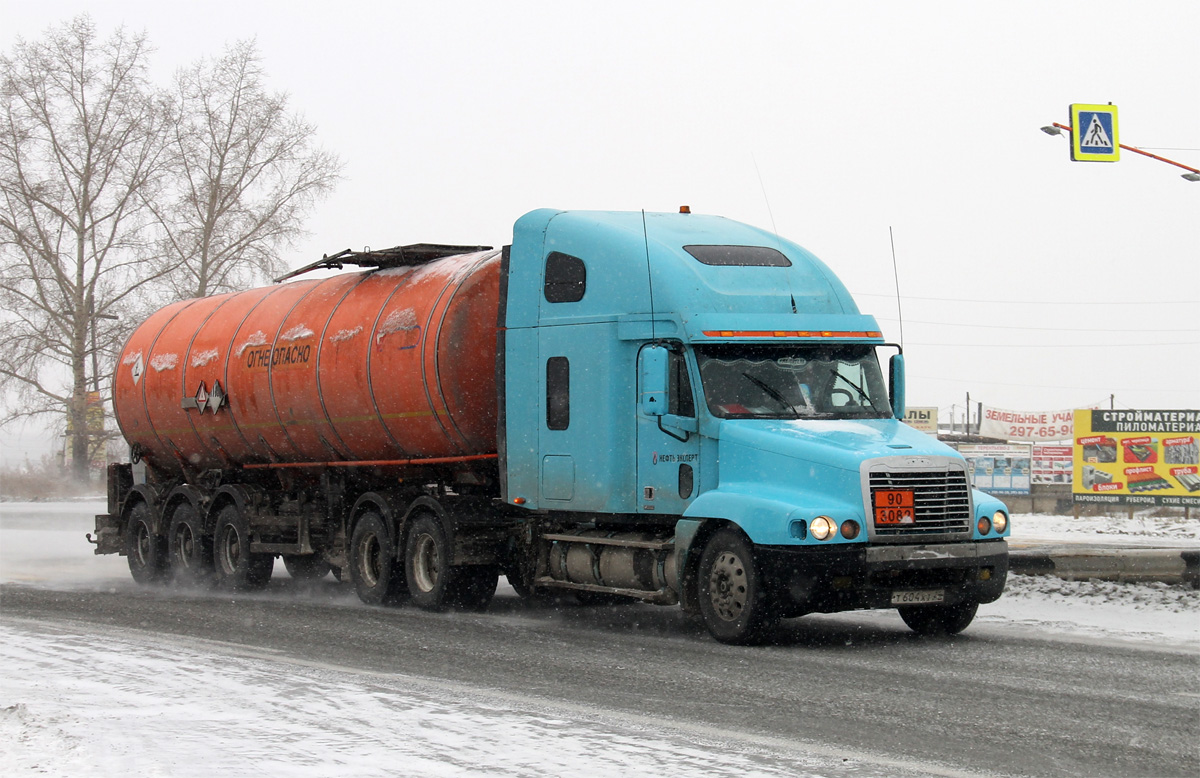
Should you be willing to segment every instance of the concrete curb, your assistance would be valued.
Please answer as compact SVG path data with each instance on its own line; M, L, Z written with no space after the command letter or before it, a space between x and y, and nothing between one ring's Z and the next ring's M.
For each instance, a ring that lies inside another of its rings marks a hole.
M1200 550L1172 548L1117 548L1097 546L1037 546L1010 549L1010 572L1027 575L1050 575L1069 580L1084 580L1093 579L1122 582L1161 582L1171 584L1186 584L1200 589Z

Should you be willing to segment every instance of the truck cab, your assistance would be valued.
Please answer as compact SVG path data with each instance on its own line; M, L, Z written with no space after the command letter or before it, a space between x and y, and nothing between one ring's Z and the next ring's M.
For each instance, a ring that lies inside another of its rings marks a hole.
M522 216L502 260L498 356L500 499L530 523L526 584L679 602L722 641L760 642L779 618L862 608L895 608L917 632L957 632L969 624L978 605L999 598L1006 578L1008 517L1003 503L970 487L965 461L952 448L904 424L904 359L899 347L887 344L874 318L863 313L829 267L800 246L769 232L723 218L686 213L541 211Z

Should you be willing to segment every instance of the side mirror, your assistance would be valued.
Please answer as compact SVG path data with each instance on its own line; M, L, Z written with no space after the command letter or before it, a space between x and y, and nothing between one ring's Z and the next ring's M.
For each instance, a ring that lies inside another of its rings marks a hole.
M669 350L662 346L652 345L644 348L641 353L641 369L639 393L639 402L642 412L649 416L659 417L668 413Z
M895 417L902 420L905 416L905 388L904 359L902 354L896 354L889 359L889 385L891 405Z

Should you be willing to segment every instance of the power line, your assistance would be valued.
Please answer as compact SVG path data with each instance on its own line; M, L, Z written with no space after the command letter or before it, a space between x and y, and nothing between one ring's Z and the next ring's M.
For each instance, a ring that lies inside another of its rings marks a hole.
M991 344L969 343L910 343L909 346L936 347L949 347L973 349L982 348L1046 348L1063 349L1086 348L1105 348L1109 349L1122 348L1174 347L1188 345L1200 345L1200 340L1190 342L1133 343L1079 344Z
M1200 300L1182 300L1166 301L1162 300L1148 301L1090 301L1010 300L988 299L924 297L909 295L905 299L927 301L973 303L992 303L1010 305L1101 305L1105 306L1126 305L1141 305L1150 306L1173 305L1200 305ZM894 295L885 294L853 293L853 297L876 297L892 299Z
M1153 334L1158 333L1193 333L1200 332L1200 329L1129 329L1125 328L1115 329L1081 328L1029 327L1010 325L973 324L969 323L908 320L912 323L929 325L991 329L1005 329L1029 331L1060 332ZM876 317L878 321L895 321L897 320L886 317Z

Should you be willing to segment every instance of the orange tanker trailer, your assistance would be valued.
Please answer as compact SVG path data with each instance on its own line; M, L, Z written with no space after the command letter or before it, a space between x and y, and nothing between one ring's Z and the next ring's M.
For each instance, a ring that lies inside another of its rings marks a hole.
M157 311L134 332L122 353L115 379L114 408L116 419L135 454L160 472L190 474L236 466L288 467L467 459L496 453L496 394L494 378L500 251L480 251L418 264L295 282L233 294L181 301ZM408 247L409 261L428 260L440 249Z

